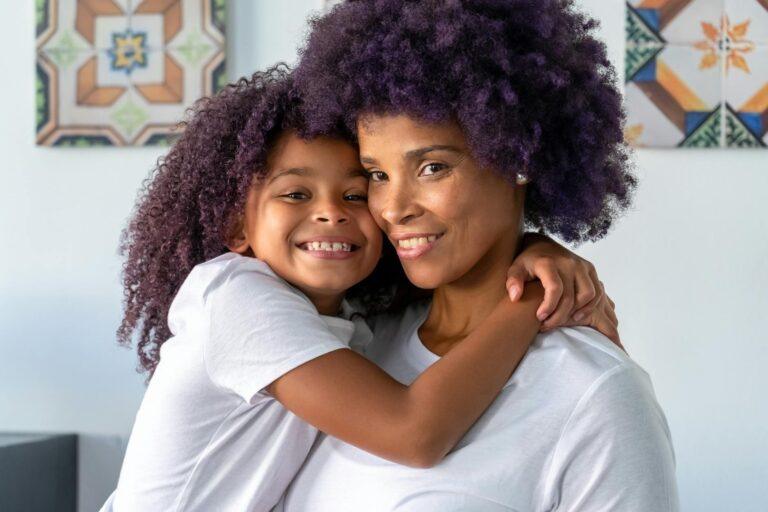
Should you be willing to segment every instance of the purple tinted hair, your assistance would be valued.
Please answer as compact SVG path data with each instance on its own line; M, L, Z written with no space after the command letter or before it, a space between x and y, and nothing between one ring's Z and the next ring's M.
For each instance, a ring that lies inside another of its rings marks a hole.
M120 253L127 258L123 266L124 316L116 336L121 344L129 345L136 336L140 369L152 375L159 361L161 345L171 336L167 323L168 311L177 291L194 266L228 251L226 245L234 223L243 210L248 192L255 178L265 176L269 152L278 136L287 129L305 135L300 106L301 102L293 87L289 71L285 65L279 65L228 86L216 96L201 99L191 109L183 134L158 164L140 192L134 213L121 238ZM404 280L393 250L388 250L374 274L352 289L348 295L372 312L386 305L386 292L392 284L388 276ZM329 130L324 135L344 138L341 133Z
M306 119L308 130L321 132L332 127L354 131L358 120L367 114L406 114L426 122L458 121L477 160L512 180L519 172L531 179L527 189L525 213L528 225L576 242L601 238L629 203L637 181L632 174L622 133L624 117L614 71L606 56L605 45L591 35L598 22L575 11L571 0L349 0L336 6L328 15L311 21L311 32L294 77L307 105Z

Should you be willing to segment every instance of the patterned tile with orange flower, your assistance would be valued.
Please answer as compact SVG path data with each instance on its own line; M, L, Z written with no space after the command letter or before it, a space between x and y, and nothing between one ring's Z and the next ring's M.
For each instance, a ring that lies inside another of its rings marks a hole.
M629 0L627 4L626 36L627 40L625 69L627 121L626 138L632 144L640 147L737 148L768 148L768 0Z

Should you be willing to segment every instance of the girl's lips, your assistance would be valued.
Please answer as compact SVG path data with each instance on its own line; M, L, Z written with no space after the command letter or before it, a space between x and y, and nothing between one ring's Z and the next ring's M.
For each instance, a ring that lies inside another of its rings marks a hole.
M425 244L420 244L415 247L401 247L399 244L399 240L394 240L394 244L399 258L402 260L414 260L419 258L433 249L440 241L444 234L445 233L440 233L434 241L429 241ZM397 237L401 239L405 237Z
M348 259L354 257L356 252L360 249L360 246L353 243L350 239L343 237L315 237L307 241L295 244L298 249L309 255L320 259L341 260ZM343 245L349 250L340 249L334 250L330 248L334 245L338 246ZM321 243L330 247L327 249L320 249L317 243Z
M352 251L338 251L316 250L304 249L300 247L299 248L301 251L307 254L320 259L342 260L355 257L357 251L353 249Z

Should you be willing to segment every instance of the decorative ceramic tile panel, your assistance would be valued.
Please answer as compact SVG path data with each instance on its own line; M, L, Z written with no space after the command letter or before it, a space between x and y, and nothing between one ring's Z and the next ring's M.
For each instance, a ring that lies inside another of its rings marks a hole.
M169 143L179 132L175 125L183 118L185 110L199 97L213 94L225 86L225 0L37 0L37 77L36 108L37 144L50 146L155 145Z
M693 147L697 148L738 147L768 147L768 0L629 0L627 4L626 36L627 40L625 68L627 122L626 137L631 144L643 147Z

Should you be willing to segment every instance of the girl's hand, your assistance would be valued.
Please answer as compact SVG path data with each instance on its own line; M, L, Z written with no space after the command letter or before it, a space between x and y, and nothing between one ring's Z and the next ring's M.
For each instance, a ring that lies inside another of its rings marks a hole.
M527 233L523 241L523 250L514 261L508 272L506 285L512 302L518 301L526 281L541 280L545 290L544 299L537 311L537 317L543 321L542 332L561 326L584 325L593 327L620 345L617 328L618 324L614 309L614 303L608 298L592 264L544 235L532 233Z
M618 331L618 320L615 311L615 304L603 290L602 299L595 307L590 315L584 320L580 322L570 321L562 326L577 326L582 325L591 327L600 332L610 339L613 343L626 352L626 348L622 345Z

